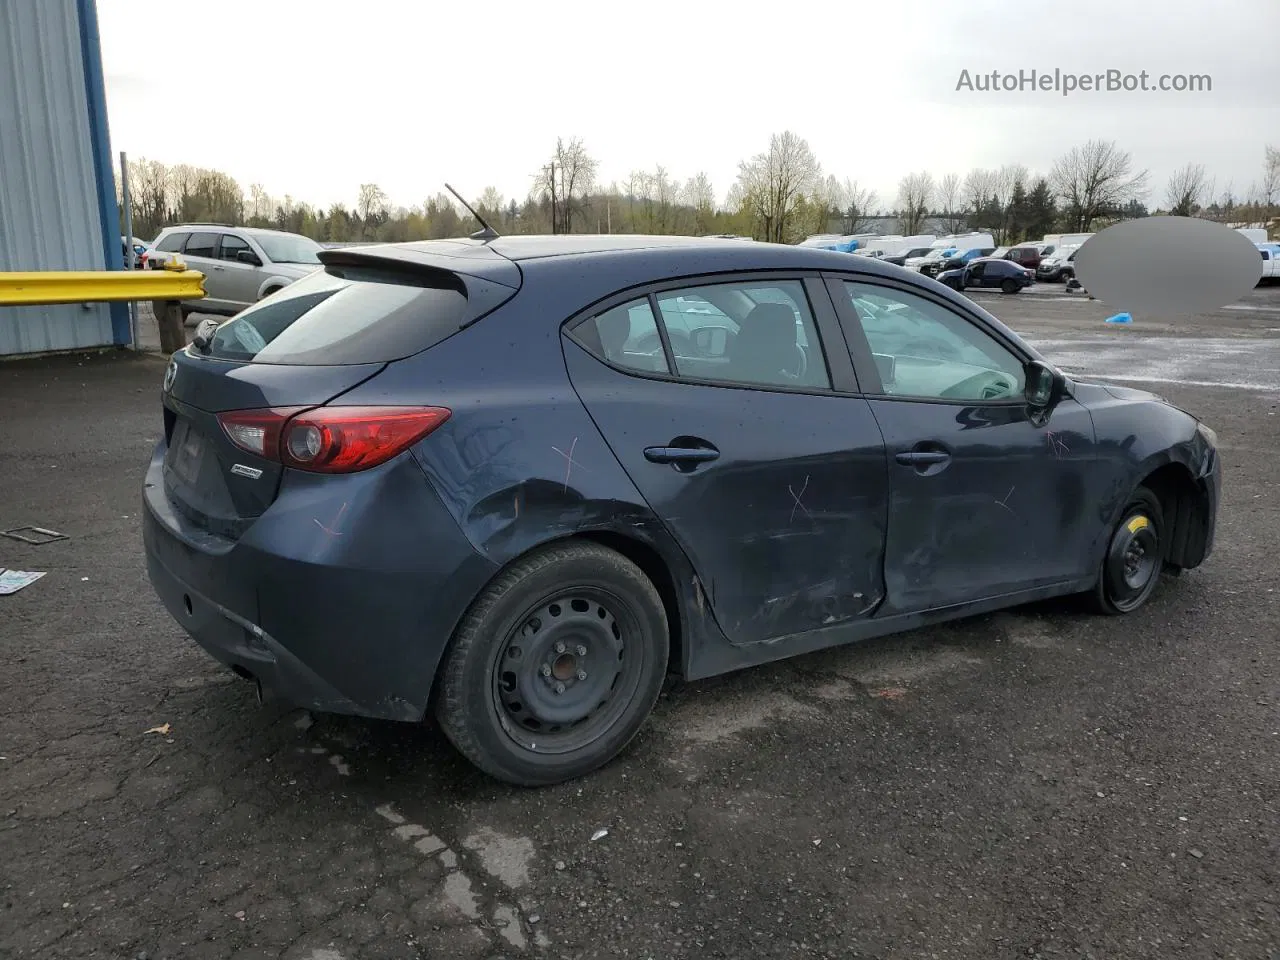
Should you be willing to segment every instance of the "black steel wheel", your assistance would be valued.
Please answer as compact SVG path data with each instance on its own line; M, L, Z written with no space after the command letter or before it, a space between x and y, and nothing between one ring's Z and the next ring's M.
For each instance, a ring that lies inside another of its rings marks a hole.
M524 786L548 785L587 774L614 758L639 730L657 698L666 672L669 644L668 625L660 595L641 570L619 553L592 542L556 544L512 564L480 595L459 628L443 663L435 712L449 740L476 766L498 779Z
M1003 293L1007 295L1018 293L1021 288L1018 282L1010 277L1002 281L1001 288Z
M1164 565L1165 549L1162 512L1158 498L1148 489L1140 487L1122 514L1121 519L1113 531L1102 564L1094 596L1095 606L1105 614L1124 614L1133 612L1146 603L1157 585Z

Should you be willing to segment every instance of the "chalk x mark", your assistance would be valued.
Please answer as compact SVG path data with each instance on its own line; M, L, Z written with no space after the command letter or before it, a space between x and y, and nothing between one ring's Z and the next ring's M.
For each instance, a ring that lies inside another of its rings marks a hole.
M332 528L324 524L317 518L313 518L313 522L325 532L332 536L341 536L342 532L336 529L340 520L344 513L347 507L345 500L332 522Z
M800 492L797 494L789 483L788 490L791 495L794 502L790 517L789 523L794 523L796 513L796 509L803 510L808 519L813 520L812 516L802 500L810 480L810 476L806 475Z
M564 493L568 492L571 473L574 466L578 466L583 469L588 469L573 458L578 438L576 436L573 440L567 453L552 445L552 449L566 459L566 470L564 482Z

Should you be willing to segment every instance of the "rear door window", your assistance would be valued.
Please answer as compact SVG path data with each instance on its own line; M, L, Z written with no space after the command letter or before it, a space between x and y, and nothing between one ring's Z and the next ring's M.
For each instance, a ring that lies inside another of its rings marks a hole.
M189 237L183 252L189 257L198 257L213 258L219 235L215 233L192 233Z
M363 267L337 266L319 270L287 286L273 297L253 305L216 328L207 356L221 360L288 365L335 365L393 361L418 353L458 331L468 314L468 300L460 278L444 272L424 274Z
M826 363L803 284L795 279L769 282L729 283L662 292L655 296L661 320L666 329L678 377L773 387L832 389Z

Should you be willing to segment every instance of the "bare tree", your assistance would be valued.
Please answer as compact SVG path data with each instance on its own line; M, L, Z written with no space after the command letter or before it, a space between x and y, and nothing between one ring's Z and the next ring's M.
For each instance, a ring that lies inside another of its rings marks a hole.
M1264 167L1263 176L1260 188L1261 200L1266 209L1264 215L1269 217L1273 214L1274 206L1280 198L1280 149L1267 144L1264 154Z
M1020 184L1025 189L1029 174L1027 168L1021 164L1006 164L993 173L993 196L1002 211L1007 211L1014 193Z
M1131 154L1120 149L1114 141L1090 140L1082 146L1074 147L1055 162L1051 175L1052 182L1077 230L1087 231L1100 216L1117 211L1131 201L1142 200L1147 193L1148 171L1135 171Z
M264 219L270 217L275 204L263 185L258 182L250 186L249 194L248 215L254 219Z
M862 232L869 226L876 211L877 197L874 190L860 186L857 181L846 178L842 186L844 206L843 212L845 233L852 234Z
M899 184L898 203L899 208L898 216L903 233L909 235L917 234L929 212L935 192L935 186L932 175L927 171L921 171L904 176Z
M694 216L694 231L696 235L705 235L710 229L715 210L716 199L714 189L709 177L705 172L698 172L684 184L683 202L692 209Z
M371 182L360 185L356 207L357 212L361 218L367 220L377 217L386 211L388 199L381 187Z
M1211 194L1213 187L1202 164L1189 163L1174 172L1171 176L1166 187L1166 201L1171 215L1189 217L1197 213Z
M965 205L970 212L980 212L997 193L997 175L996 171L979 168L975 168L966 175L962 186Z
M824 179L819 179L815 185L811 200L813 211L812 225L814 233L826 233L829 229L830 220L843 216L845 204L844 188L834 175L829 175Z
M806 140L788 130L771 136L769 150L739 164L739 177L731 194L739 209L751 216L755 238L773 242L787 242L796 231L796 213L807 197L811 196L821 175L820 167Z
M534 193L540 199L551 204L552 233L572 233L575 208L581 208L594 184L597 163L589 154L580 138L574 136L567 143L563 137L558 137L555 151L552 158L534 177Z
M958 233L965 220L964 202L960 175L954 173L949 173L943 177L938 186L938 204L947 230L951 233Z
M504 205L504 198L495 186L486 186L477 201L477 210L491 223L499 218Z
M128 168L131 197L134 213L134 229L136 234L146 237L153 237L167 223L169 207L169 172L163 163L138 158L129 161Z

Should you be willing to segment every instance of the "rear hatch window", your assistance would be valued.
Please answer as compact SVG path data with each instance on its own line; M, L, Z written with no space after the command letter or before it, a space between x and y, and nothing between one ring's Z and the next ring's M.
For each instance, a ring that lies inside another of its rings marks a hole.
M395 361L422 351L458 331L467 317L468 301L462 278L443 271L399 271L386 268L337 265L315 271L217 327L203 355L213 359L247 363L294 365L343 365Z

